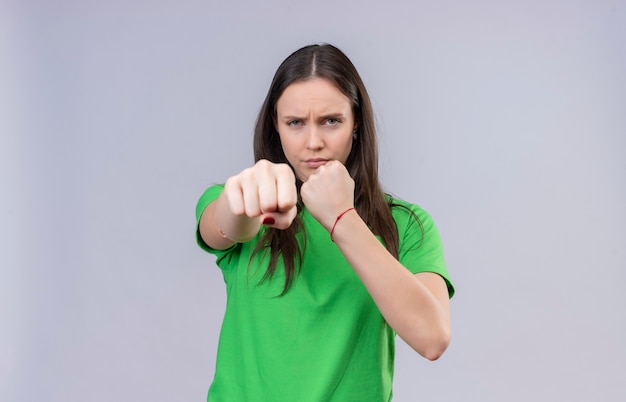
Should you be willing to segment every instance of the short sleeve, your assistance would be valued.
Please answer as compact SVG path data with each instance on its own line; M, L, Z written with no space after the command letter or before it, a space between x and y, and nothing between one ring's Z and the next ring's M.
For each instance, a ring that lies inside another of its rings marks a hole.
M238 242L228 249L222 250L217 250L210 247L205 243L201 237L199 230L199 224L201 216L208 205L219 197L224 188L224 184L217 184L208 188L201 196L196 206L196 240L198 245L206 252L216 255L217 259L217 265L224 269L233 253L239 246Z
M399 239L399 260L411 273L428 272L438 273L445 281L448 289L449 298L453 296L455 291L445 263L443 247L439 232L431 216L417 205L405 203L399 203L394 206L392 213L398 227Z

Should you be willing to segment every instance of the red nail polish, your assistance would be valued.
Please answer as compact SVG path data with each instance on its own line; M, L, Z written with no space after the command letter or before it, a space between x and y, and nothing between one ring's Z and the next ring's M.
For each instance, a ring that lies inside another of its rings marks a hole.
M262 224L267 225L273 225L275 222L274 218L270 217L267 217L263 219Z

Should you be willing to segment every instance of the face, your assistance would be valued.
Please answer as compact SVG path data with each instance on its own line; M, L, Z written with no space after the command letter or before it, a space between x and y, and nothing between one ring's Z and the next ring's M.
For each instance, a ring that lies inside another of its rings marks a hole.
M334 84L325 79L316 78L311 80L293 83L285 89L277 102L277 113L275 125L279 134L285 156L295 171L296 175L300 180L305 181L319 167L331 160L337 160L345 164L352 147L353 133L355 127L354 118L350 101Z

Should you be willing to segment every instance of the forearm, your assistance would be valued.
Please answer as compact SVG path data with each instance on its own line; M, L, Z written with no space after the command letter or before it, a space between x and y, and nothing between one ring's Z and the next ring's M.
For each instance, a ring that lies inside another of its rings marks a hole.
M217 249L226 249L236 242L245 242L253 238L259 230L260 226L259 217L251 218L246 215L236 215L230 209L226 193L222 192L218 198L207 206L200 219L199 228L201 236L204 242L211 247Z
M338 223L333 234L334 240L371 295L388 324L414 349L423 356L431 360L438 358L447 347L450 337L449 307L445 285L442 279L434 274L422 276L414 275L398 262L375 237L355 211L345 215Z

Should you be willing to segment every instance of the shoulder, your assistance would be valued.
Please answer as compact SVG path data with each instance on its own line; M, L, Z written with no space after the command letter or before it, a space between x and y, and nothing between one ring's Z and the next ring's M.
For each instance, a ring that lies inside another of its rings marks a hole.
M433 272L442 276L446 282L450 298L455 292L447 270L444 257L442 240L438 229L430 214L420 206L388 195L388 202L390 203L392 215L398 229L399 241L399 261L413 273L424 272Z
M386 194L386 198L391 210L392 216L399 228L410 224L417 221L420 225L428 224L432 224L432 217L427 211L417 204Z
M420 205L397 198L391 196L387 196L391 211L392 216L397 228L401 245L411 244L414 245L421 245L425 243L437 244L441 243L439 231L430 213L420 206Z
M385 198L392 208L392 212L396 208L407 210L419 210L422 208L417 204L413 203L399 198L389 194L385 193Z

